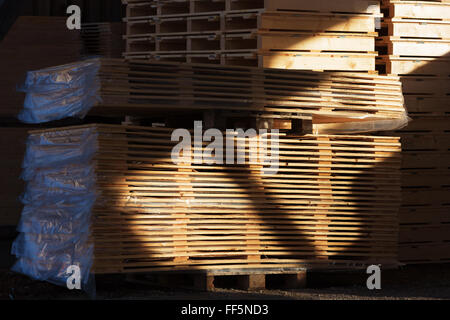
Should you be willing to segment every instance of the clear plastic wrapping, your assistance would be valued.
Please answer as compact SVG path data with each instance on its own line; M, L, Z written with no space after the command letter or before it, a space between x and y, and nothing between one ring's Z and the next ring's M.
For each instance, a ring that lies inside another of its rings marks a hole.
M20 233L12 247L12 254L17 255L17 261L12 270L29 276L35 279L50 282L62 286L66 286L72 275L70 267L79 267L81 288L92 294L96 291L93 284L91 271L94 257L94 248L90 233L90 224L93 207L97 199L96 187L95 164L94 158L97 148L96 134L91 127L82 129L32 134L28 139L26 155L23 165L23 177L27 183L22 199L24 207L18 229Z
M97 76L100 66L100 59L92 59L84 61L40 70L27 72L25 83L17 89L26 93L24 104L24 108L21 112L18 117L22 122L29 123L39 123L62 119L69 117L76 117L83 118L88 112L101 98L99 94L100 88L100 82Z

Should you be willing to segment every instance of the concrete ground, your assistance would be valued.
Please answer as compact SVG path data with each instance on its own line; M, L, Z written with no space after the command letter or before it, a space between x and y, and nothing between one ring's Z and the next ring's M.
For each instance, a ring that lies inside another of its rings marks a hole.
M308 288L297 290L282 290L278 289L249 292L231 289L219 289L215 292L203 292L171 288L164 288L149 284L138 284L127 282L122 276L109 276L97 277L97 292L96 299L103 300L201 300L207 299L226 300L343 300L428 300L441 299L450 300L450 265L429 265L404 267L398 270L382 271L382 289L375 291L368 290L365 285L366 277L365 273L312 273L308 275ZM34 281L24 276L3 270L0 274L0 299L27 300L41 299L60 300L77 300L90 298L85 294L46 283Z
M225 300L348 300L418 300L441 299L450 300L450 264L406 266L395 270L382 270L382 290L369 291L366 286L367 276L364 271L348 273L339 272L327 273L309 273L307 279L308 285L306 289L296 290L282 290L278 289L249 292L231 289L219 289L214 292L203 292L173 288L165 288L149 284L136 284L125 281L124 276L104 276L96 278L96 299L103 300L200 300L208 299ZM85 293L70 290L47 283L34 281L25 276L8 271L15 259L9 255L12 237L7 238L0 239L0 300L32 300L36 299L57 300L90 299Z

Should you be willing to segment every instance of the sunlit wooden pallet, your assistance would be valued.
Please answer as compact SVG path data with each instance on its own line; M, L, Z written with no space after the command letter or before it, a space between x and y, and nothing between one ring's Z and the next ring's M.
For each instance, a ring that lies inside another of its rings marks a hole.
M392 17L398 18L417 19L421 19L428 20L426 19L441 20L450 20L450 3L446 1L388 1L390 2L385 2L384 7L387 8L387 16Z
M326 0L311 1L299 0L294 1L290 0L223 0L216 1L194 0L179 1L179 0L172 1L168 0L158 1L141 1L123 0L122 3L127 5L127 16L133 17L145 15L166 14L201 13L208 12L245 10L252 9L264 9L270 11L320 12L349 13L380 14L380 5L379 1L358 0L344 0L330 3Z
M371 16L357 14L297 13L265 12L251 10L234 13L213 13L160 16L150 16L137 19L125 18L128 29L124 39L130 39L135 37L172 35L197 34L216 32L228 33L254 29L262 31L272 31L309 32L313 33L322 32L339 32L365 34L372 35L375 30L375 19Z
M384 19L383 26L385 29L386 35L391 36L405 38L412 38L443 39L450 39L450 21L423 20L417 19L406 19L392 18L390 19Z
M180 35L162 34L157 34L153 36L135 37L128 39L128 50L124 55L126 57L136 55L148 54L161 57L165 55L181 53L182 54L192 54L211 51L217 51L221 53L227 54L227 51L233 52L258 50L256 52L267 51L280 51L288 53L296 54L316 52L323 52L330 53L332 51L338 54L374 53L375 48L374 35L349 34L343 35L339 33L318 33L266 32L255 30L242 30L242 32L227 33L217 32L196 34L196 33Z
M153 60L186 62L191 63L208 63L235 66L247 66L265 68L288 69L307 70L328 71L365 72L370 71L375 74L375 61L376 53L339 53L317 52L302 52L298 53L286 51L276 52L270 51L262 52L258 52L254 50L230 50L228 51L206 51L178 53L159 53L155 55L150 52L133 53L125 55L127 59L137 61L141 60L146 61Z
M447 55L440 57L433 57L429 58L425 57L402 57L391 55L393 56L384 56L376 58L377 69L381 74L404 75L429 75L448 76L450 68L450 57Z
M386 54L401 57L441 57L447 55L450 51L450 39L406 39L398 37L383 37L377 39L377 48L382 52L384 51Z
M98 149L94 157L98 197L92 213L92 237L95 248L95 273L121 273L164 270L208 270L246 268L305 267L309 268L338 265L350 268L354 265L378 263L396 264L397 216L400 200L400 145L398 138L361 136L279 136L280 166L278 172L262 172L263 162L247 159L247 165L196 164L190 161L176 165L171 161L171 151L176 142L171 141L172 129L144 127L101 125L35 131L31 134L44 136L52 143L69 142L75 147L87 138L81 134L87 129L92 129L92 135L97 135ZM270 146L275 136L271 136L267 142ZM70 172L61 167L61 174Z
M127 24L127 48L124 56L128 59L148 59L152 57L165 60L227 64L248 65L264 67L319 70L375 71L374 57L375 22L380 16L379 3L374 1L344 1L331 5L323 1L315 3L304 1L224 1L220 2L188 1L153 2L128 3L126 20Z

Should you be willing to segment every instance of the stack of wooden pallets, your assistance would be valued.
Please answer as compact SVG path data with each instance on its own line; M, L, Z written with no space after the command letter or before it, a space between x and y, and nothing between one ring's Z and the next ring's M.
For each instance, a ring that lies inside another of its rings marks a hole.
M231 139L235 146L245 146L246 165L197 163L192 155L182 154L182 163L174 164L170 153L177 142L170 141L173 129L117 125L89 125L31 132L23 174L27 181L26 204L20 227L22 234L16 242L14 251L19 257L18 270L27 270L27 264L35 265L44 261L55 263L52 267L62 271L67 265L80 263L83 268L90 268L89 257L93 245L93 269L95 273L127 273L164 270L196 270L305 267L316 268L358 268L368 264L381 263L385 266L396 265L397 245L397 215L400 193L400 144L398 138L385 137L312 135L298 136L267 134L246 138L234 135ZM267 163L273 160L275 138L279 141L279 172L268 170ZM266 145L269 151L253 159L248 150ZM200 147L206 162L212 160L207 154L207 142ZM90 221L91 239L85 236L89 228L79 221ZM36 254L20 248L33 248L43 255ZM58 216L50 212L52 208L57 208ZM71 219L77 211L77 219Z
M199 113L210 111L222 112L221 117L260 117L274 120L311 119L316 131L329 133L338 132L369 132L394 129L406 124L407 120L399 78L358 73L298 71L227 66L217 66L206 64L191 64L175 62L129 62L117 59L95 59L29 73L27 83L27 101L33 102L25 108L22 119L32 122L44 122L88 113L92 115L111 116L136 115L152 117ZM51 79L58 79L56 85L62 89L60 93L56 90L48 91L48 95L45 99L38 87L43 84L47 85ZM85 74L92 73L84 82L80 74ZM70 104L63 105L67 112L61 112L62 102ZM36 80L46 74L46 81ZM69 79L63 84L60 79ZM63 100L55 100L57 95ZM48 102L54 100L54 105Z
M398 133L402 136L403 154L402 194L403 204L400 213L400 260L407 263L446 262L450 261L450 213L449 199L450 173L449 169L450 145L450 3L446 1L425 2L413 1L385 1L386 18L383 23L385 37L380 38L379 43L384 46L388 55L380 59L380 66L388 72L401 77L405 99L405 105L412 120L408 127Z
M377 39L377 45L380 55L378 63L381 70L388 74L409 74L418 72L435 75L448 75L446 71L450 69L450 40L448 35L450 28L450 3L446 1L387 1L383 1L385 14L385 18L383 22L383 36Z
M321 268L350 269L376 264L388 267L398 265L398 213L401 195L400 164L401 145L397 137L348 135L354 133L396 130L407 123L401 84L398 76L380 76L375 73L375 27L380 14L380 2L367 0L313 1L300 0L136 1L123 1L127 6L126 59L94 59L28 73L25 89L27 94L21 120L36 123L89 115L114 123L127 122L120 125L97 124L32 131L28 141L23 176L27 183L20 233L12 251L20 258L14 269L39 279L65 284L67 275L60 272L71 265L80 265L85 281L88 274L184 271L238 270L247 274L277 272L286 268L309 269ZM177 164L172 157L177 142L171 140L174 128L188 128L182 132L206 134L192 120L204 119L206 132L224 135L227 128L286 129L281 131L262 131L250 139L234 136L222 139L227 143L233 141L233 152L270 149L256 158L244 152L246 163L225 160L225 146L218 146L212 151L207 143L194 142L193 150L203 152L203 163L190 154ZM256 124L241 125L235 118L257 118ZM268 160L279 159L274 172L267 168ZM236 147L243 139L245 143L243 149ZM304 123L312 123L307 134Z
M200 0L168 1L122 0L128 6L125 20L127 24L125 58L130 59L155 59L193 62L241 65L289 69L363 71L375 71L375 54L376 20L381 17L379 1L353 0L330 1L326 0L311 1L307 0L232 0L210 1Z

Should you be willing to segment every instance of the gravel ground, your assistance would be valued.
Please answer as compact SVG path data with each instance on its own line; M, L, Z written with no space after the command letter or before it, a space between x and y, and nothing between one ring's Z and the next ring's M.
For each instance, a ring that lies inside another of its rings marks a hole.
M394 270L385 270L382 274L382 290L370 291L365 287L366 276L363 272L355 273L312 273L308 275L308 288L299 290L266 290L249 292L227 289L220 289L215 292L204 292L163 288L155 286L138 284L127 282L120 276L110 276L97 278L97 294L96 299L101 300L200 300L208 299L227 300L289 300L293 299L300 300L420 300L441 299L450 300L450 264L436 265L410 266ZM24 276L7 271L0 272L0 299L29 300L37 299L64 300L73 300L88 299L88 295L78 292L69 290L46 283L34 281Z

